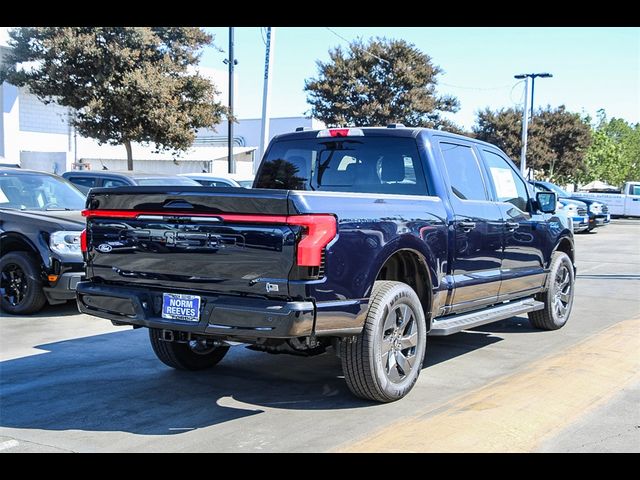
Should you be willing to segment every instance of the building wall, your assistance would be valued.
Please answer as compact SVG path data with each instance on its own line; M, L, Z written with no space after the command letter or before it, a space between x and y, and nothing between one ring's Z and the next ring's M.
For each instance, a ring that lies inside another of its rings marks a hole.
M3 108L0 141L0 152L7 162L24 162L23 167L59 173L72 169L75 162L84 161L91 163L91 169L101 169L103 164L110 169L127 169L124 146L100 145L93 139L76 136L68 121L68 109L55 104L45 104L23 89L4 83L2 87L0 99ZM181 173L202 172L206 161L211 163L213 173L222 174L227 172L226 154L227 132L227 123L223 122L212 129L200 129L193 149L173 161L173 156L167 153L158 154L152 145L146 146L136 143L132 145L135 168L154 172ZM234 127L235 146L244 146L235 156L237 173L249 176L259 161L259 155L254 152L246 152L247 147L260 147L261 119L241 119ZM294 131L297 127L324 128L323 124L315 119L300 117L271 118L270 125L270 138L278 134Z
M49 134L59 134L67 136L70 134L70 128L68 120L69 110L67 107L63 107L54 103L46 104L42 102L34 95L29 94L22 88L20 93L19 116L19 127L22 132L37 132Z

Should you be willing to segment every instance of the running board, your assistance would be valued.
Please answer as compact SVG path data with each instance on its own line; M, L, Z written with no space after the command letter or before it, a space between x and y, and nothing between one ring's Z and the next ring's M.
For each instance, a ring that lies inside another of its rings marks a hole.
M531 298L490 307L479 311L442 317L433 321L429 335L440 336L444 336L456 333L463 330L467 330L478 326L509 318L520 314L543 309L545 303L537 301L532 298Z

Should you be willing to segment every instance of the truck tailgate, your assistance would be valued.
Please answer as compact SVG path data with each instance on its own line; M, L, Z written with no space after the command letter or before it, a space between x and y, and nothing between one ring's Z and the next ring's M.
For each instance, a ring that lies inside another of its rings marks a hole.
M143 285L164 288L170 291L201 291L228 294L252 294L279 297L288 297L288 276L296 261L296 240L300 233L300 226L285 224L290 210L287 191L273 190L221 189L206 187L175 187L171 192L159 191L153 187L132 187L113 189L96 189L90 193L87 204L87 261L90 277L98 281Z

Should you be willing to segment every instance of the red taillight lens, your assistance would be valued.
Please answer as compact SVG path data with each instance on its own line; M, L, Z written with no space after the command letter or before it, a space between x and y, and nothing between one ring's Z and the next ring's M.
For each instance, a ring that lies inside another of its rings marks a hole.
M287 224L304 226L308 230L298 244L297 257L297 264L300 266L315 266L319 267L321 264L322 250L335 238L337 231L337 225L335 217L331 215L298 215L287 217Z
M82 252L87 252L88 248L87 247L87 235L86 228L81 232L80 239L80 247Z

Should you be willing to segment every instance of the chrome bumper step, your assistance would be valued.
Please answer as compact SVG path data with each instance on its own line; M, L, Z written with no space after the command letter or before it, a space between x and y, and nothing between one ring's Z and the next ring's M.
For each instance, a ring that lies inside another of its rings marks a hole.
M544 308L544 303L537 301L531 298L511 302L490 307L479 311L442 317L433 321L431 330L428 335L440 336L444 336L453 334L463 330L467 330L479 326L512 317L520 314L538 310Z

